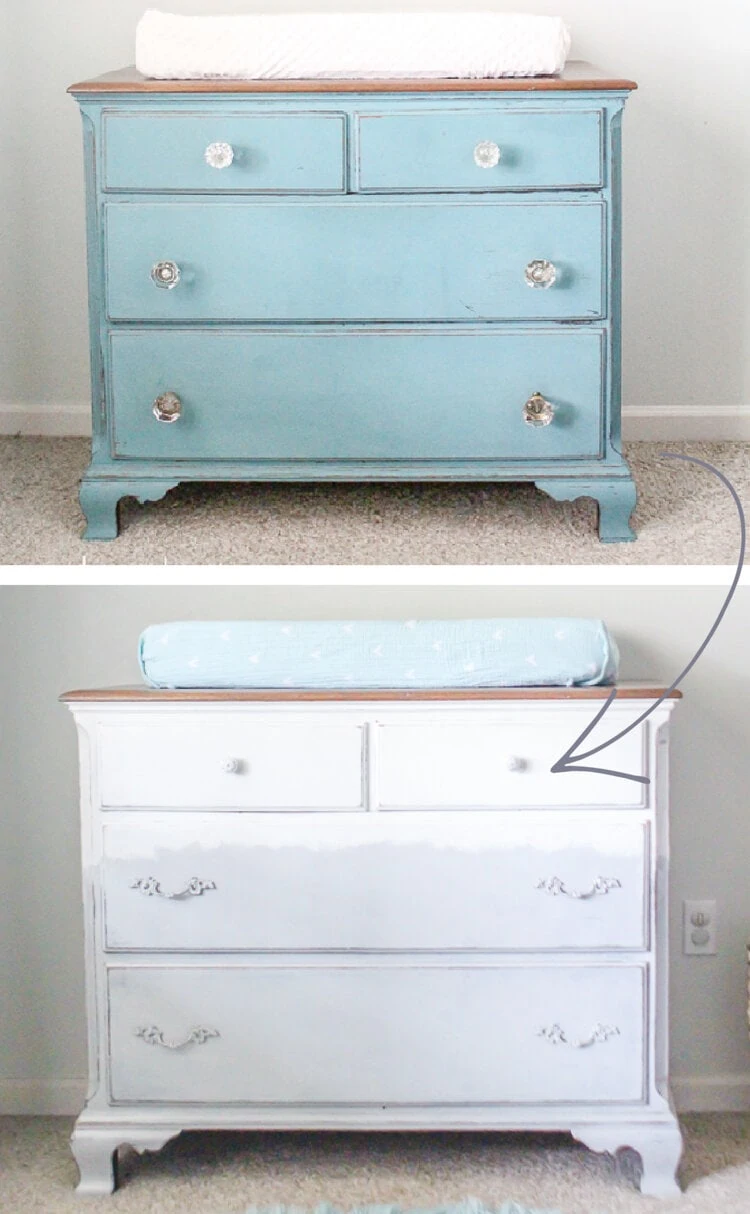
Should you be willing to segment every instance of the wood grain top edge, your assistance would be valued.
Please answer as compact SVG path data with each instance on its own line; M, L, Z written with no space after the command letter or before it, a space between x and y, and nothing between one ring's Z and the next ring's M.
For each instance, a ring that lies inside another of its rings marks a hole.
M132 93L156 94L295 93L378 93L483 92L593 91L631 91L637 88L637 83L629 79L610 76L588 63L571 60L559 76L509 77L490 79L372 79L252 80L211 79L169 80L147 78L131 66L73 84L66 90L73 95Z
M485 689L350 690L303 690L275 689L249 690L231 689L152 689L145 687L128 687L72 690L61 695L60 700L66 703L258 703L417 701L426 702L549 700L594 700L606 698L613 688L606 686L587 687L556 687ZM647 684L622 684L617 687L618 699L659 699L667 689ZM669 699L682 699L682 693L678 690L670 692Z

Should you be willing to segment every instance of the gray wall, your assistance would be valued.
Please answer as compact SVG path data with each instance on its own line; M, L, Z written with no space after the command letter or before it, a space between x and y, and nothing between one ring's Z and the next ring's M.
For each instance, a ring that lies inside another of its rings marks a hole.
M750 287L746 252L750 244L750 78L746 60L750 17L746 0L713 0L713 4L660 0L484 0L492 8L560 14L570 23L574 37L573 53L640 81L626 114L625 405L671 410L694 406L716 416L719 407L750 406L750 345L747 340ZM85 426L88 401L81 150L77 107L64 91L71 82L133 61L134 28L147 0L4 0L0 16L0 304L0 428ZM163 7L188 14L266 9L461 7L458 0L226 0L165 0ZM679 438L679 422L663 432Z
M82 928L79 889L76 740L71 717L56 697L67 688L137 682L136 640L144 625L173 618L529 615L599 615L606 620L622 647L623 677L670 680L694 652L726 592L720 588L281 588L7 587L0 590L0 667L2 671L0 809L0 1111L72 1111L81 1099L85 1069L82 978ZM750 660L747 645L750 589L742 590L715 640L685 684L685 699L675 712L673 787L673 1066L681 1107L750 1107L750 1048L744 1016L744 947L750 933ZM680 904L685 897L718 898L720 915L720 950L717 958L684 958L680 952Z

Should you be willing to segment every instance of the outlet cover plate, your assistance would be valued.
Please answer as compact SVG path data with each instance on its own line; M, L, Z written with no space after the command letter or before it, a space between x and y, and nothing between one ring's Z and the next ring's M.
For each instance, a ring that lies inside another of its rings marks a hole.
M715 900L684 900L683 905L683 952L687 955L717 955L717 908Z

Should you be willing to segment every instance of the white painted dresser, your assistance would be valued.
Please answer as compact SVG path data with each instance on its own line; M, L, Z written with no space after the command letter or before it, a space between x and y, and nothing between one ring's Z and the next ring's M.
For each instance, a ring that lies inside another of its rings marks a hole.
M79 726L90 1085L72 1140L84 1194L112 1192L118 1145L154 1150L184 1129L565 1129L597 1151L639 1151L643 1193L671 1195L682 1144L667 1085L668 728L673 698L587 763L647 777L648 783L588 772L551 773L550 768L594 717L608 688L465 692L158 692L141 689L72 692L65 697ZM585 750L636 721L659 692L653 688L624 686Z

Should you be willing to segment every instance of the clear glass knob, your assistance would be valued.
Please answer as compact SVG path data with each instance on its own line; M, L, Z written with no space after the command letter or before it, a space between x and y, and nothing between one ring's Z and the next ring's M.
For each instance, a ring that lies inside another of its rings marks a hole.
M221 761L221 766L223 771L228 774L237 773L241 770L242 762L239 758L233 757L229 757Z
M478 167L485 168L490 168L494 167L499 163L501 154L499 146L494 141L482 141L475 146L474 151L474 160Z
M555 410L554 406L540 394L536 391L526 402L523 407L523 419L526 424L537 427L549 425L553 421Z
M180 282L181 272L179 266L172 261L165 260L155 263L151 270L151 278L155 285L164 289L172 289Z
M230 144L225 142L213 142L206 147L204 155L205 160L208 165L216 169L223 169L228 167L232 164L234 157L234 150Z
M553 263L544 259L535 259L528 263L525 269L525 277L527 285L534 287L549 288L555 283L557 276L557 270Z
M169 391L158 396L154 401L152 411L157 421L168 424L175 422L180 418L182 410L182 403L180 398L176 393Z

